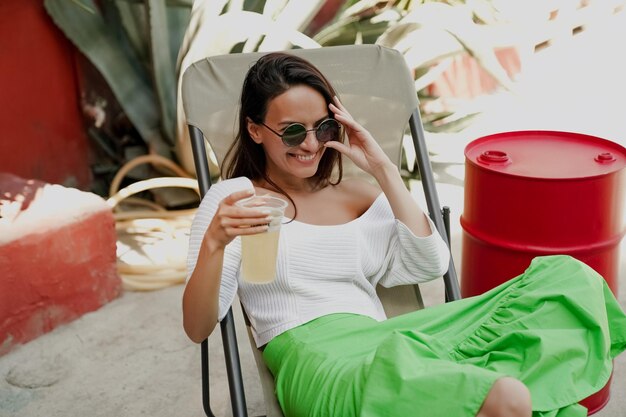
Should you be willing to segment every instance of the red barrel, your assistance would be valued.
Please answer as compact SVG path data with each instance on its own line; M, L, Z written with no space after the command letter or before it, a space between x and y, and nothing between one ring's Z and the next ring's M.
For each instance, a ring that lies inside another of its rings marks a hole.
M461 292L464 297L480 294L522 273L537 255L568 254L589 265L604 277L616 297L618 292L619 244L624 235L624 194L626 187L626 149L616 143L589 135L556 131L514 131L486 136L473 141L465 147L465 168L464 211L460 219L463 230L462 249ZM605 406L609 396L610 381L601 391L582 402L592 414Z

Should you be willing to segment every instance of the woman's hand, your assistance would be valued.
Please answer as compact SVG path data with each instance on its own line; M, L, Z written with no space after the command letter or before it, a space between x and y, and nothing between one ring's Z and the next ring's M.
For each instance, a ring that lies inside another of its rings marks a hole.
M270 220L269 214L261 209L240 207L235 204L239 201L255 194L254 189L248 189L230 194L219 202L217 209L204 235L202 243L197 256L197 261L191 275L188 280L183 295L183 324L185 331L192 341L199 343L206 339L213 331L219 319L219 297L226 245L232 241L236 236L252 234L266 231Z
M205 242L212 250L223 250L236 236L256 234L267 231L269 223L271 219L270 212L266 210L242 207L237 206L236 202L254 195L254 190L243 190L231 194L221 201L204 237Z
M346 156L356 164L362 170L375 177L379 171L393 164L369 132L358 123L353 118L337 97L334 97L334 103L329 103L329 109L335 114L335 119L343 125L347 136L348 142L344 144L338 141L332 141L326 142L324 146L334 149Z

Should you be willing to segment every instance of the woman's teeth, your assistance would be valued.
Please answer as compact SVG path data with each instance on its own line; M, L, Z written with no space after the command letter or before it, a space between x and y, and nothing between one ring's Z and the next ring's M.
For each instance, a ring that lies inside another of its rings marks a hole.
M297 158L296 159L303 161L309 161L314 159L315 155L314 154L312 155L293 155Z

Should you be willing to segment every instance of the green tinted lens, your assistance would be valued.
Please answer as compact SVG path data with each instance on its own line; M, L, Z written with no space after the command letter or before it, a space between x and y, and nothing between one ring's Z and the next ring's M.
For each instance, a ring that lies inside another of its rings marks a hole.
M303 142L306 137L307 131L304 125L298 124L290 124L284 131L282 135L282 139L284 143L288 146L296 146Z
M318 127L316 131L316 135L319 142L326 142L338 139L339 135L340 127L339 123L333 119L327 119L321 123Z

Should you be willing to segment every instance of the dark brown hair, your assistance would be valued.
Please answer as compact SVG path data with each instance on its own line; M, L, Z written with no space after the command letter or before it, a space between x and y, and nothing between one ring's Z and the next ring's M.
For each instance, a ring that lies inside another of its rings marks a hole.
M293 203L291 197L270 179L266 171L266 158L265 153L261 145L254 142L250 136L247 127L247 117L255 123L260 123L264 121L267 113L269 102L295 85L306 85L319 92L324 98L327 105L331 102L336 93L334 89L324 75L309 61L291 54L280 52L274 52L262 56L254 63L248 71L244 81L240 100L239 125L237 136L226 154L222 168L222 178L230 178L244 176L252 180L262 179L272 186L278 192L284 195ZM340 154L333 149L327 148L320 161L318 169L314 177L314 186L321 188L329 184L336 185L341 181L343 170ZM336 182L331 181L335 165L338 169L338 176ZM329 117L333 117L332 111L328 110Z

